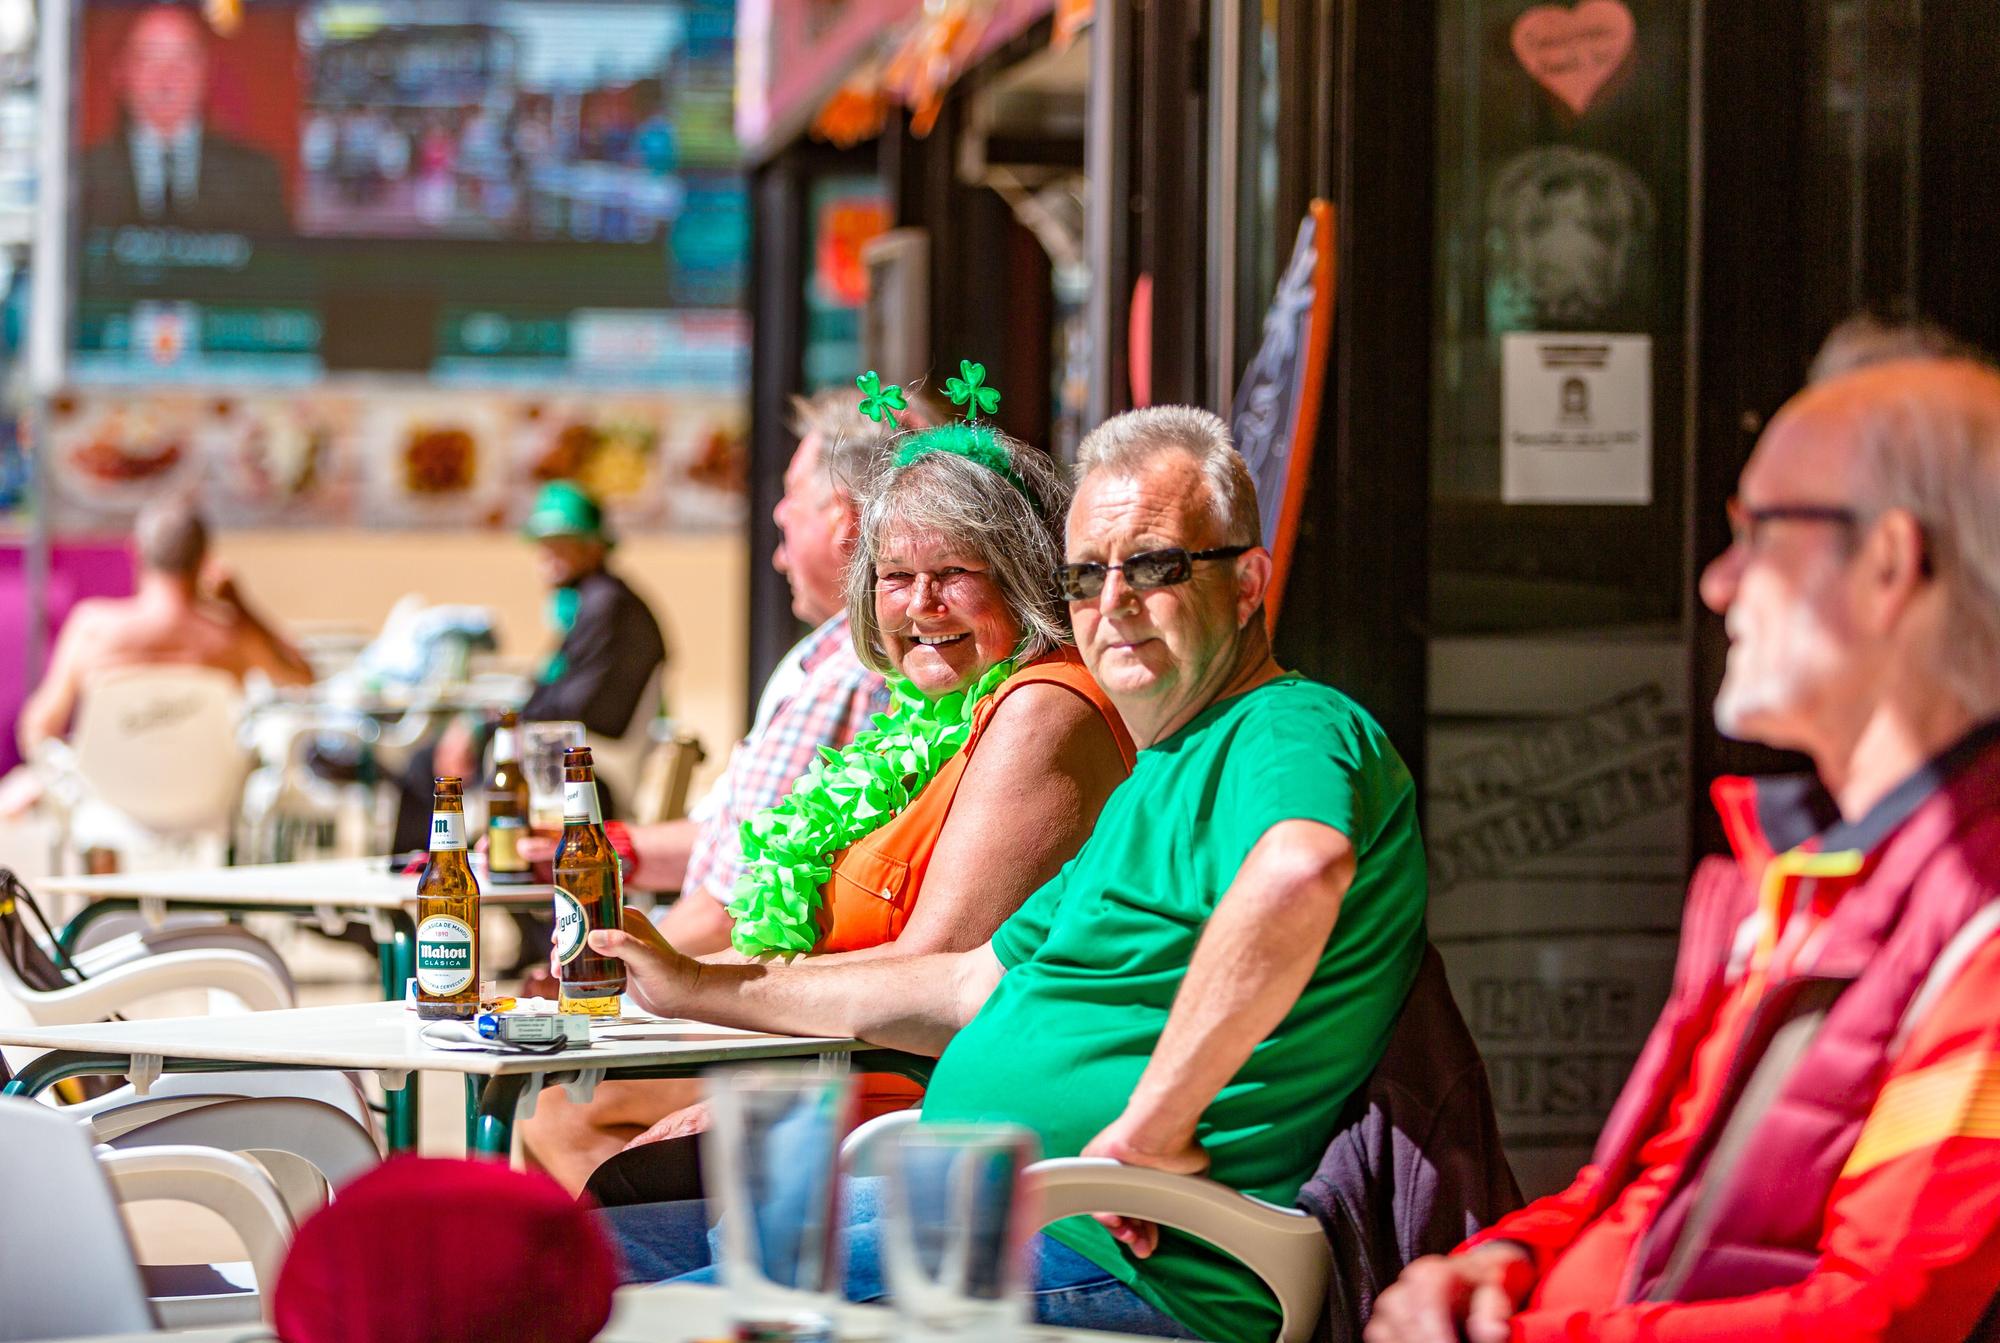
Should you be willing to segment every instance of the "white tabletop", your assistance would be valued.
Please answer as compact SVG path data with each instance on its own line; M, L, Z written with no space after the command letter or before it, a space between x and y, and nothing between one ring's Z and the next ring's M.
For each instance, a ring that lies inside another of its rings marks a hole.
M620 1288L616 1294L614 1314L596 1343L691 1343L730 1336L728 1296L721 1288L667 1285ZM840 1310L838 1337L841 1343L885 1343L894 1337L894 1313L883 1307L844 1306ZM74 1340L74 1343L231 1343L260 1336L252 1326L237 1325L231 1327ZM1024 1343L1140 1343L1136 1336L1081 1330L1032 1327L1024 1333Z
M593 1022L591 1045L550 1054L519 1054L434 1048L420 1039L417 1014L401 1002L370 1002L236 1014L49 1027L0 1027L0 1044L39 1049L58 1049L158 1059L185 1058L252 1064L400 1073L434 1071L490 1076L671 1065L692 1066L716 1063L847 1054L860 1046L856 1039L772 1035L683 1020L636 1016Z
M281 905L312 909L327 907L350 910L388 910L415 904L417 876L389 872L387 856L155 872L48 878L37 883L37 888L54 895L80 896L88 900L112 898L216 904ZM549 885L495 885L487 879L482 857L473 857L483 899L504 904L546 904L552 897Z

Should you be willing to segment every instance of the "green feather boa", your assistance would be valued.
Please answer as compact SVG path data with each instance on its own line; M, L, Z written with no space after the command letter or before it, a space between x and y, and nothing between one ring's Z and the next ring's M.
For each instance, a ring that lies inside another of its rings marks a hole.
M780 803L741 824L744 868L727 911L734 920L731 945L745 956L794 956L810 952L819 939L818 917L835 856L899 815L970 738L975 708L1017 669L1012 659L996 664L966 690L931 699L904 677L890 675L891 707L842 750L821 746L820 757Z

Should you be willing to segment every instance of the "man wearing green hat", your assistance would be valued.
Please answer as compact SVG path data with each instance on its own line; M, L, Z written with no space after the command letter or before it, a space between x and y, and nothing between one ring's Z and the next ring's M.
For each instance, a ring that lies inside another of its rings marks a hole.
M543 666L538 684L519 712L524 721L576 720L597 737L624 738L648 684L667 658L659 622L641 598L604 566L613 544L597 502L573 481L555 480L542 487L523 526L523 535L537 547L537 571L549 590L547 617L562 642ZM405 805L399 810L396 849L406 851L426 847L432 771L477 778L479 746L470 728L459 721L444 733L431 760L413 759Z

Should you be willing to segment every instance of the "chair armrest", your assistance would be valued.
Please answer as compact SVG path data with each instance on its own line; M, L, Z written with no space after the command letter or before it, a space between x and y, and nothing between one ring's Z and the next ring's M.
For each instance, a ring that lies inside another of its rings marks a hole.
M301 1221L325 1203L327 1193L374 1167L382 1157L372 1134L339 1109L319 1101L294 1097L166 1097L162 1105L139 1101L91 1121L95 1139L123 1151L144 1150L163 1145L191 1145L250 1155L264 1167L293 1221Z
M921 1112L917 1109L909 1108L879 1115L855 1127L842 1141L839 1158L845 1172L851 1179L881 1175L880 1153L883 1143L895 1133L917 1121Z
M201 1109L232 1098L224 1093L207 1094L151 1095L142 1099L133 1099L129 1093L120 1098L115 1090L106 1097L94 1098L61 1108L61 1113L77 1119L86 1126L94 1144L112 1144L131 1131L188 1110Z
M168 1200L192 1203L220 1215L243 1241L261 1293L269 1294L296 1228L276 1188L262 1170L245 1157L205 1147L163 1146L128 1152L99 1152L99 1162L120 1201Z
M72 953L72 960L86 976L97 977L118 966L175 951L200 950L240 950L266 961L295 997L295 984L279 953L266 940L240 925L222 921L169 922L168 926L118 934L100 942L92 942L89 935L112 920L103 918L85 934L85 945Z
M117 966L76 985L27 996L22 1000L28 1011L40 1025L80 1024L102 1020L143 999L165 992L192 989L218 990L234 996L252 1010L269 1010L292 1006L292 996L287 986L265 960L248 952L226 949L208 949L167 952Z
M1300 1343L1309 1337L1322 1309L1331 1265L1331 1251L1321 1227L1311 1215L1252 1198L1209 1179L1129 1166L1104 1158L1058 1158L1035 1163L1024 1174L1037 1200L1037 1215L1042 1225L1073 1216L1104 1213L1143 1219L1199 1237L1240 1261L1258 1275L1277 1297L1283 1314L1280 1343Z

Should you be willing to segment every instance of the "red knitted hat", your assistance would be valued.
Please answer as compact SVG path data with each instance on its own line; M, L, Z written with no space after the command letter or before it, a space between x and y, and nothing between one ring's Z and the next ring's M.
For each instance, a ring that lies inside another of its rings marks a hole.
M341 1189L335 1201L301 1225L272 1293L273 1326L284 1343L588 1343L609 1318L617 1275L615 1254L589 1206L578 1204L549 1177L512 1171L500 1162L397 1157Z

